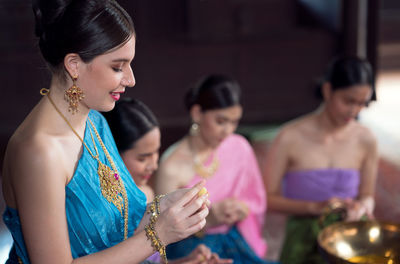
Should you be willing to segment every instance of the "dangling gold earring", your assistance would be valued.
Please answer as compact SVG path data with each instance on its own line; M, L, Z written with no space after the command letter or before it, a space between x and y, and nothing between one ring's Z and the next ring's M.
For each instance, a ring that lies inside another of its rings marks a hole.
M74 114L77 112L78 112L78 104L85 96L83 92L76 84L77 78L79 77L76 76L72 77L73 83L73 84L70 88L65 91L64 98L69 104L69 106L68 110Z
M189 133L192 136L197 136L199 132L199 125L195 122L193 122L190 128Z

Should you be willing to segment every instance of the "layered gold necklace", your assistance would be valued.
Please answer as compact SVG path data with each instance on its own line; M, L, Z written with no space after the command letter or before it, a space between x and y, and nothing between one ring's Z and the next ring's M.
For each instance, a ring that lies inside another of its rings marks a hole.
M128 239L127 238L128 232L128 213L129 203L125 187L123 182L113 161L100 136L96 128L90 119L88 118L90 125L95 133L96 136L107 159L111 165L112 169L108 166L101 162L99 158L99 153L97 149L95 141L91 129L90 132L96 154L95 156L80 136L75 130L66 118L56 106L50 96L50 91L44 88L40 90L41 95L46 95L53 106L58 113L64 120L74 133L79 139L87 150L90 155L98 162L98 166L97 173L99 177L101 190L102 194L107 200L109 202L115 205L124 219L124 240Z
M213 157L213 158L209 166L205 166L204 163L205 161L201 160L194 149L193 143L190 137L188 138L189 146L189 147L193 155L193 170L194 170L196 174L203 178L207 179L213 176L214 174L217 170L219 166L219 161L215 152L212 153Z

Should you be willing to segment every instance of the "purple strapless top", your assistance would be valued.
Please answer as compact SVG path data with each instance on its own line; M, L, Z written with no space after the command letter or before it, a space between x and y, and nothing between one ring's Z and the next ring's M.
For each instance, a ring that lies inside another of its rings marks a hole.
M330 169L317 169L297 171L292 171L287 173L284 178L283 191L285 197L293 199L315 201L322 201L327 200L333 197L346 198L354 198L357 196L360 182L360 175L359 170L353 169Z

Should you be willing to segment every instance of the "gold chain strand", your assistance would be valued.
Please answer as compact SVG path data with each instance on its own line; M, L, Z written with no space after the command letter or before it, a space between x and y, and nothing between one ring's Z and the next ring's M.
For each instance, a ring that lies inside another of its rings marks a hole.
M98 162L98 174L100 182L102 194L109 202L114 204L120 212L124 219L124 240L128 239L127 238L128 232L128 215L129 203L125 187L121 178L119 175L115 165L104 144L97 130L90 119L88 119L104 152L107 159L111 165L113 169L112 170L106 165L101 162L99 158L99 154L91 130L90 132L96 153L96 155L93 154L83 140L75 130L66 118L56 106L52 100L50 96L50 91L44 87L40 91L41 95L46 95L51 103L55 109L64 120L74 133L79 139L88 151L91 156ZM121 208L124 207L124 210Z
M49 89L43 88L40 90L40 94L44 96L47 95L47 98L48 96L50 102L58 113L63 119L71 129L72 131L79 139L84 145L87 150L92 157L96 160L98 160L98 153L96 148L95 146L96 154L97 155L93 155L93 154L90 150L86 144L80 136L74 129L67 119L66 118L56 106L55 104L51 98Z
M106 193L107 196L111 198L113 204L115 204L122 214L122 204L124 207L124 236L125 240L127 239L128 227L128 217L129 203L126 190L123 182L114 163L99 134L96 128L90 119L88 119L90 123L94 130L95 134L98 139L103 150L107 158L110 163L113 170L108 175L112 177L104 177L101 182L103 183L105 188L102 188L102 194ZM123 203L120 196L113 196L118 193L122 194ZM116 187L115 181L118 183ZM111 200L107 198L109 201Z

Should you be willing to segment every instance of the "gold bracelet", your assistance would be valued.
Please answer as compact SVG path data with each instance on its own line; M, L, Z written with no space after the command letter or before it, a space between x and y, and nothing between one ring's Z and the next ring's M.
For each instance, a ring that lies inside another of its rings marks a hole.
M160 199L166 195L157 195L151 203L147 212L147 213L151 215L150 220L150 222L154 224L158 217L161 212L160 207Z
M150 240L152 246L155 250L155 251L159 252L160 256L164 262L165 263L167 264L168 262L166 255L166 248L165 246L159 238L156 232L154 225L152 222L145 226L146 237L147 235L148 240Z
M156 211L158 215L161 214L160 206L160 202L161 198L162 198L166 195L158 195L155 197L156 207Z

